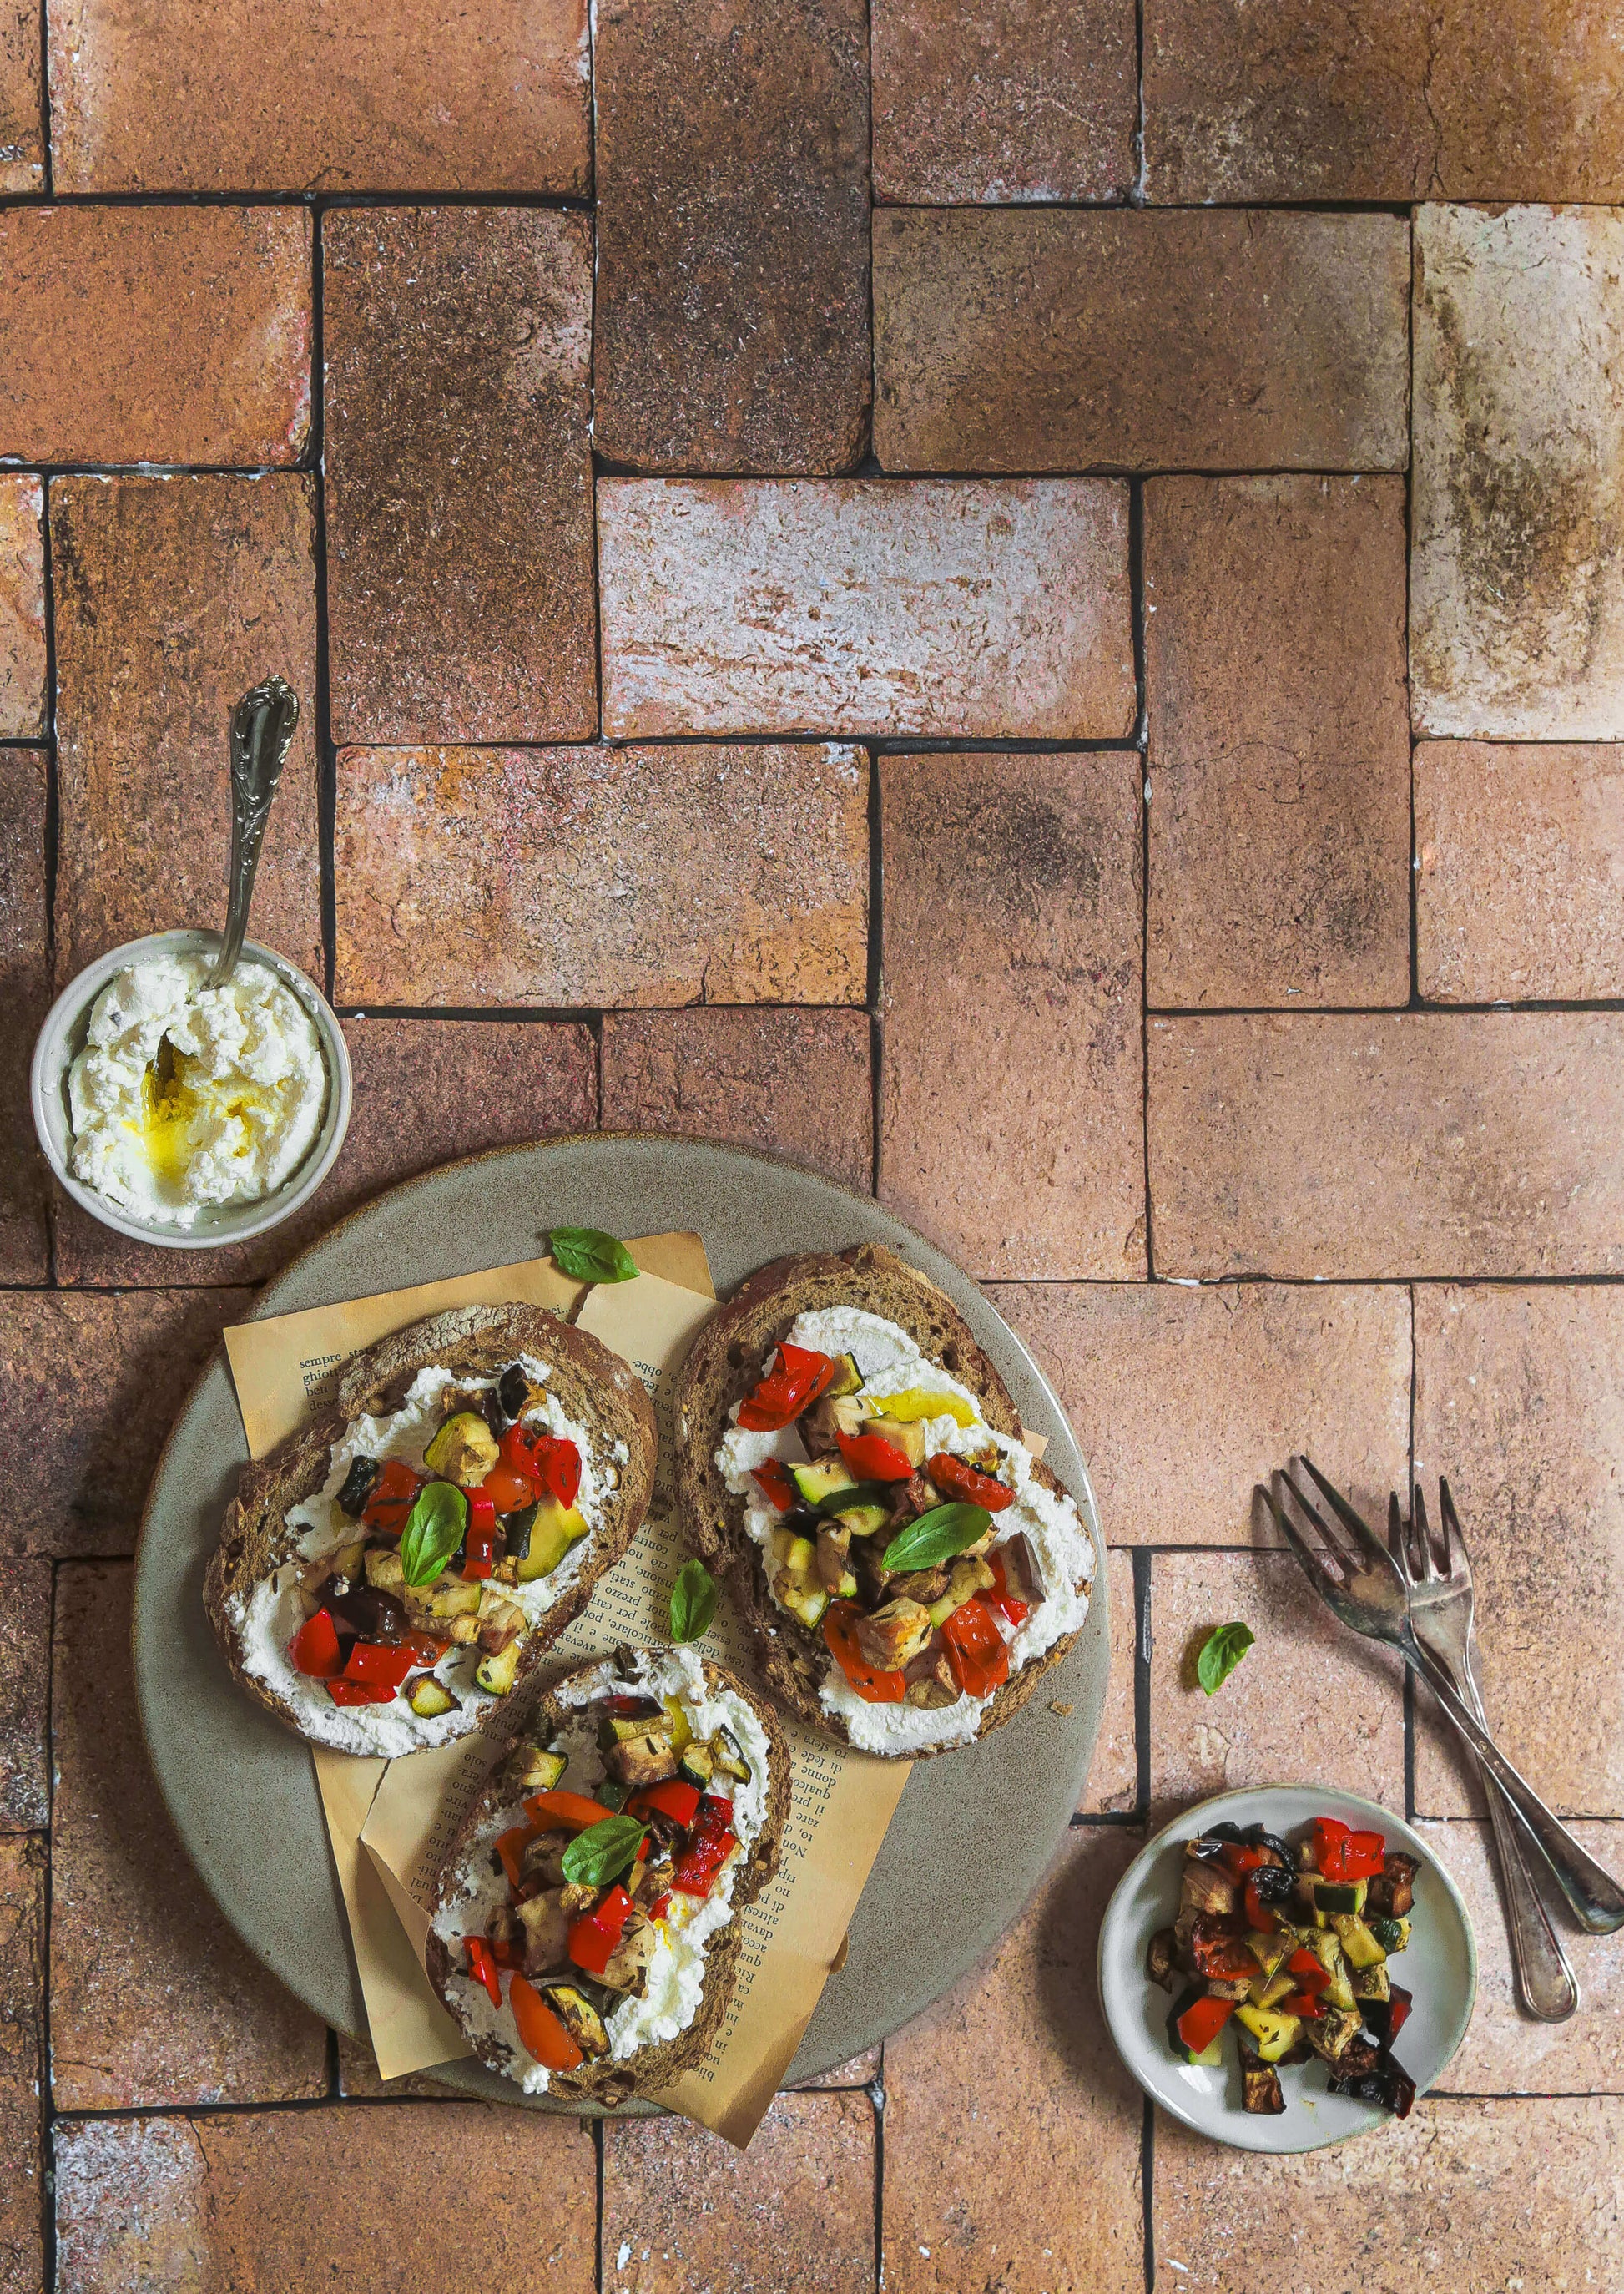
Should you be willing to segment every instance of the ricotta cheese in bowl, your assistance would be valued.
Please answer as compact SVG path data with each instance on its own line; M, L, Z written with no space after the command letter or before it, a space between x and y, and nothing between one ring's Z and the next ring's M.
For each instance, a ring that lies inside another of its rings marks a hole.
M143 1221L189 1232L208 1210L263 1201L278 1192L304 1163L321 1132L329 1086L321 1038L311 1013L275 972L245 956L224 987L208 988L209 956L164 953L118 970L94 998L85 1042L68 1070L71 1173L83 1185Z

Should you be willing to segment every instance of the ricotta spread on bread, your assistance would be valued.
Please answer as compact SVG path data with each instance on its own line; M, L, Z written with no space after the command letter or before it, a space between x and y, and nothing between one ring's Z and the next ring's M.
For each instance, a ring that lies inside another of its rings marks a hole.
M855 1595L866 1585L870 1610L888 1588L879 1556L908 1519L978 1489L996 1507L985 1534L957 1560L893 1576L929 1637L910 1659L906 1689L889 1702L861 1696L840 1664L831 1663L819 1690L820 1702L859 1749L897 1756L967 1744L976 1738L994 1693L971 1694L961 1682L955 1650L942 1651L942 1620L997 1582L999 1599L980 1601L976 1622L984 1636L995 1626L1003 1645L1000 1675L1011 1679L1083 1624L1095 1566L1092 1542L1074 1501L1039 1476L1033 1455L1021 1441L987 1424L976 1393L925 1354L900 1325L855 1306L840 1305L801 1312L784 1334L792 1346L847 1363L846 1393L819 1408L837 1414L827 1447L889 1425L894 1440L907 1440L914 1471L891 1499L880 1496L844 1546L853 1574L831 1584L832 1571L799 1578L784 1566L784 1543L800 1516L774 1502L759 1476L775 1464L791 1476L808 1464L807 1417L770 1431L732 1423L721 1437L714 1462L728 1491L744 1500L744 1529L761 1551L769 1589L778 1604L815 1631L843 1583ZM939 1486L929 1480L932 1459L957 1460L968 1472L949 1481L950 1467L938 1467ZM893 1425L887 1404L906 1415Z
M481 1813L450 1881L443 1881L430 1931L443 1944L447 2002L476 2044L529 2094L547 2093L557 2073L527 2048L540 2005L555 2047L560 2023L579 2067L625 2065L642 2050L677 2039L693 2025L705 1996L707 1947L736 1918L735 1881L768 1822L771 1747L759 1715L745 1696L712 1679L692 1649L623 1652L558 1686L551 1700L563 1716L548 1750L528 1754L543 1789L528 1797L514 1787L524 1773L508 1763L499 1794ZM609 1886L571 1885L562 1855L589 1821L622 1814L632 1834L641 1816L648 1828L636 1855ZM713 1853L694 1854L709 1821ZM528 1989L517 2017L514 1977Z
M69 1079L72 1175L111 1202L148 1220L189 1231L207 1208L264 1200L293 1175L316 1143L328 1102L328 1076L317 1026L296 996L268 966L244 957L224 987L207 987L209 958L163 955L118 971L94 1001L85 1045L71 1063Z

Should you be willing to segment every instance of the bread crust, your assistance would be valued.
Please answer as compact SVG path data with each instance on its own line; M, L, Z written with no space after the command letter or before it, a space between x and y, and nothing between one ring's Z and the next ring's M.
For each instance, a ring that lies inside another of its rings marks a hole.
M850 1742L846 1722L822 1704L818 1690L835 1664L820 1633L811 1631L772 1601L761 1553L744 1526L745 1500L728 1490L714 1458L730 1407L759 1381L772 1351L801 1312L845 1304L880 1314L905 1330L927 1358L935 1360L978 1397L988 1426L1020 1439L1021 1423L1003 1379L946 1295L886 1246L864 1243L841 1253L800 1254L772 1261L755 1272L698 1333L680 1374L675 1397L676 1474L684 1535L693 1551L727 1582L734 1602L751 1625L764 1677L773 1696L788 1710L840 1742ZM997 1690L981 1716L977 1739L1005 1722L1027 1703L1043 1676L1061 1661L1078 1636L1075 1631L1062 1637ZM935 1745L875 1756L919 1760L962 1747ZM1035 1461L1034 1474L1048 1489L1063 1495L1062 1485L1042 1461Z
M549 2095L589 2096L610 2108L633 2095L656 2093L705 2060L727 2010L735 1983L744 1909L769 1884L778 1867L792 1790L791 1753L776 1714L736 1676L706 1660L701 1660L707 1688L729 1690L751 1706L762 1726L769 1745L767 1803L762 1827L747 1857L734 1868L733 1917L706 1946L701 2004L692 2023L674 2039L643 2047L625 2062L585 2062L574 2072L553 2074ZM456 1899L462 1873L495 1813L518 1798L527 1747L520 1745L498 1763L459 1830L436 1877L431 1916ZM459 2013L460 1989L449 1982L455 1965L450 1945L431 1927L426 1948L426 1970L438 1997L486 2066L507 2075L511 2062L504 2041L470 2030ZM542 1743L581 1709L560 1703L559 1692L599 1672L602 1659L559 1680L539 1702L530 1732ZM626 1651L623 1670L629 1672L637 1652Z
M262 1460L245 1466L204 1578L204 1606L239 1686L294 1732L315 1743L295 1706L244 1664L241 1637L227 1607L292 1557L300 1535L285 1520L288 1510L321 1490L328 1476L331 1449L357 1418L397 1410L418 1370L439 1364L460 1378L485 1377L525 1352L549 1363L548 1389L603 1452L623 1440L629 1452L617 1489L605 1493L605 1525L591 1532L589 1551L574 1582L528 1633L508 1696L467 1711L467 1727L449 1734L505 1733L500 1723L546 1651L586 1604L598 1579L623 1555L643 1519L653 1491L656 1436L653 1405L634 1371L599 1341L536 1306L516 1304L459 1308L413 1323L353 1357L341 1373L337 1406L295 1432Z

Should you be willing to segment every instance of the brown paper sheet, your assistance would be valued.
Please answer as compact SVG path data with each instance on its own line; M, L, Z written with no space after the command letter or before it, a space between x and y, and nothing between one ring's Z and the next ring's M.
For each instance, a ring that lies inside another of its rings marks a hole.
M843 1962L847 1925L907 1777L908 1763L870 1759L786 1720L792 1756L792 1795L777 1878L745 1915L739 1979L726 2021L708 2061L658 2099L742 2147L747 2144L793 2056L829 1974ZM433 1995L420 1965L431 1878L494 1754L489 1740L477 1738L388 1763L318 1751L314 1758L381 2077L392 2078L466 2056L467 2046ZM698 1237L666 1236L628 1243L647 1279L591 1289L577 1320L635 1366L654 1396L661 1424L661 1462L649 1515L628 1557L601 1581L586 1612L561 1636L547 1673L553 1679L619 1644L670 1639L669 1590L684 1557L675 1524L669 1392L690 1340L714 1305L708 1268ZM251 1451L260 1456L330 1394L338 1364L361 1347L412 1320L457 1305L519 1298L568 1313L581 1293L547 1261L532 1262L228 1330L227 1346ZM725 1607L699 1648L748 1676L752 1669L743 1627Z

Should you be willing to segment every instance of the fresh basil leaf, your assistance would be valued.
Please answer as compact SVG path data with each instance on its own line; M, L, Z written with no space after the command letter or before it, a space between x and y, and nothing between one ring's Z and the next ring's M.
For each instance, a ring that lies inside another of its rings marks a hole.
M576 1280L589 1282L621 1281L635 1277L639 1270L624 1245L614 1237L599 1230L567 1226L553 1229L548 1238L551 1255L561 1272Z
M702 1635L715 1617L719 1589L702 1561L691 1558L679 1570L670 1595L670 1623L673 1640L679 1643L692 1642Z
M961 1501L935 1507L905 1525L887 1547L881 1558L884 1568L895 1574L931 1567L959 1554L978 1541L992 1525L992 1514L986 1509Z
M621 1814L609 1817L578 1834L564 1851L561 1861L565 1880L577 1885L603 1886L612 1882L634 1861L646 1828L643 1819Z
M1197 1659L1197 1673L1200 1687L1211 1697L1239 1664L1255 1641L1255 1634L1244 1622L1234 1621L1216 1628L1203 1644Z
M446 1481L433 1481L420 1491L407 1518L399 1547L405 1584L415 1589L432 1584L463 1542L467 1521L467 1503L461 1491Z

